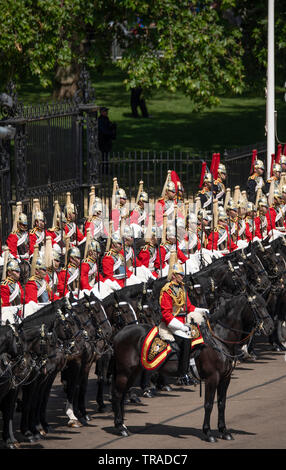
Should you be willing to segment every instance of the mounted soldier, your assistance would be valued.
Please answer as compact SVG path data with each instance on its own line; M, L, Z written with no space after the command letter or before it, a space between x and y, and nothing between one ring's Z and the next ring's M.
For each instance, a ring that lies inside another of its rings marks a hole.
M133 274L126 266L126 258L124 257L123 246L123 242L119 232L116 232L111 235L111 249L103 255L102 262L103 280L114 290L120 289L125 286L134 284L138 283L138 279Z
M64 208L64 213L66 220L64 227L65 235L69 238L71 246L78 246L84 243L86 239L85 237L79 229L76 223L77 212L75 206L71 201L71 193L67 191L66 196L66 204Z
M95 198L93 202L89 208L89 216L86 222L85 227L85 238L87 235L87 230L90 229L90 234L91 238L96 240L100 238L107 238L108 234L104 226L103 219L103 207L102 202L99 198Z
M233 242L237 244L238 240L240 240L240 238L238 234L238 207L234 200L231 198L228 202L226 208L226 213L228 217L228 226L229 232Z
M10 255L18 260L19 262L24 261L29 261L29 238L28 229L27 216L22 211L22 203L18 202L16 206L16 211L14 219L12 231L9 235L6 242L10 252Z
M272 176L268 179L267 180L265 184L264 191L265 194L268 195L270 190L270 185L273 180L274 182L274 189L280 190L280 183L282 168L280 164L276 163L274 163L272 169Z
M52 240L52 244L55 245L54 244L58 245L63 253L64 253L64 236L65 232L64 227L67 221L65 216L63 212L61 210L58 201L54 201L54 212L52 224L52 227L48 229L46 233L46 237L50 236Z
M153 276L157 278L158 277L158 273L154 270L154 264L156 257L158 248L156 234L156 226L152 226L149 234L147 229L147 232L145 238L146 244L140 249L138 254L138 258L142 265L146 266L152 273Z
M125 190L122 188L118 188L115 192L114 196L113 197L114 202L112 210L112 214L113 228L115 232L118 230L124 220L124 223L129 216L129 214L127 200L127 196Z
M148 207L149 199L147 192L141 190L136 199L136 204L132 211L130 215L130 227L134 230L134 234L136 237L140 237L144 236L148 223L148 214L145 209L146 204ZM139 182L142 183L144 182Z
M274 189L273 196L273 200L272 205L270 200L268 212L267 212L266 216L268 220L268 230L270 235L275 238L275 237L284 235L285 229L286 229L285 225L283 212L281 207L282 205L282 194L279 189Z
M26 284L25 289L25 303L28 304L31 302L38 304L45 304L51 301L50 296L51 291L49 286L46 280L47 272L47 267L45 261L42 256L39 256L35 263L35 269L32 268L31 276Z
M29 233L29 242L30 250L29 252L31 257L33 255L35 246L39 247L39 253L44 246L46 241L45 218L44 213L41 211L39 201L38 199L33 199L32 222L32 228Z
M268 202L266 196L263 195L258 201L258 213L255 220L255 224L259 227L259 231L261 235L262 240L266 238L268 235L268 227L270 231L270 228L268 224L268 220L266 214L268 213L269 205L268 207Z
M161 291L159 300L162 318L163 323L174 337L180 349L179 360L178 375L182 383L187 385L191 382L188 375L191 352L204 346L204 341L196 320L192 320L197 316L193 313L197 308L191 303L183 283L184 273L184 268L178 263L173 264L168 277L169 281L164 286Z
M185 263L189 260L183 253L179 247L179 243L176 239L176 232L174 226L168 226L166 232L166 240L162 239L162 243L159 246L154 264L158 276L163 277L167 276L169 271L169 262L171 251L176 251L178 259L181 263Z
M60 266L61 258L61 252L55 249L52 249L52 262L51 266L47 265L47 270L46 281L48 284L48 289L50 293L50 298L52 301L56 300L60 298L58 291L58 274L59 274L61 270Z
M198 192L196 197L199 197L200 199L201 204L201 208L207 210L211 210L212 202L213 202L212 181L212 177L211 173L205 173L203 180L202 189Z
M19 281L20 277L20 265L16 259L10 259L7 263L6 272L7 270L7 277L4 272L4 279L1 283L1 306L3 307L18 306L22 306L24 302L24 294L23 289Z
M154 279L155 278L150 270L146 266L142 264L137 255L137 251L136 254L134 248L136 246L134 243L135 240L132 228L126 225L123 230L122 236L125 241L125 258L126 268L130 270L138 278L138 282L146 282L150 279ZM124 258L123 247L121 253Z
M219 163L217 173L218 171L218 177L214 181L214 191L216 195L216 199L218 200L218 205L220 206L224 206L226 192L225 181L226 183L227 174L225 165L221 163Z
M254 170L252 174L249 177L247 183L247 197L249 202L253 202L254 204L256 203L257 193L258 190L263 188L265 184L263 178L264 173L265 169L263 161L256 159L253 165Z
M249 242L256 241L262 238L261 235L260 228L259 223L258 225L256 221L257 217L257 210L254 204L250 202L248 202L246 206L245 228L246 240Z
M176 195L176 187L175 183L171 179L171 170L168 170L168 174L162 191L161 198L158 199L155 206L155 222L158 227L162 228L163 223L164 215L166 215L168 219L168 223L174 223L175 213L175 206L177 202Z
M210 235L208 241L207 249L212 250L212 249L219 251L224 254L231 252L238 248L237 244L234 243L229 232L228 225L228 217L224 210L220 208L218 212L218 225Z
M58 275L58 292L60 297L66 296L69 292L73 292L74 295L77 296L79 291L80 275L80 269L81 256L80 251L78 247L73 246L68 250L67 255L67 266L60 271Z
M89 236L87 232L87 244L86 249L85 256L81 264L80 290L85 293L90 294L91 290L100 300L112 293L114 291L107 284L103 282L103 276L99 273L98 269L99 259L101 251L99 242L94 239L89 240Z

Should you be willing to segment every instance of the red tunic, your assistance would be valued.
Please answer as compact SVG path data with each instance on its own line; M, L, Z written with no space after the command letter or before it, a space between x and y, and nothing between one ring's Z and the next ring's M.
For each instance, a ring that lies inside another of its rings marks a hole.
M246 239L249 243L255 237L262 238L260 230L260 224L257 223L256 218L254 220L254 233L250 230L251 228L252 222L251 220L250 224L247 217L245 220L245 229Z
M6 241L8 247L11 254L14 257L18 259L24 259L28 260L29 258L29 239L28 232L22 232L20 236L20 233L21 232L19 232L14 232L10 233ZM19 247L18 243L19 239L21 240L24 234L27 234L26 241L22 243ZM26 256L22 256L25 254L20 255L18 250L20 247L25 252ZM19 238L17 234L17 233L19 234Z
M117 279L114 275L116 271L116 267L115 265L116 261L119 257L119 255L111 250L104 256L102 260L103 280L110 279L111 281L115 281L119 283L121 287L125 287L124 286L125 279ZM132 274L132 272L128 269L126 269L126 277L129 278ZM120 253L121 259L121 268L123 263L124 266L124 261L122 260L122 256Z
M1 284L1 298L2 306L4 307L23 304L24 302L24 295L22 287L20 283L9 278L6 278ZM16 295L14 301L12 298L16 287L18 294ZM18 287L15 286L17 285Z
M218 244L219 239L221 235L217 230L215 231L210 233L208 240L207 248L208 250L212 250L212 249L220 251L221 249ZM227 237L226 235L227 243L227 248L229 251L233 251L238 248L238 247L233 241L230 235L229 234L228 227L224 227L223 229L227 232Z
M161 264L159 263L162 263L162 270L166 265L166 256L168 252L169 254L169 250L166 249L164 245L160 245L159 249L157 251L156 260L155 258L154 266L156 270L159 270L161 268ZM180 249L177 242L177 256L181 263L185 263L188 259L183 253ZM160 255L161 253L161 258L160 260Z
M97 269L96 262L90 259L91 258L86 258L88 259L83 260L81 264L80 284L80 288L81 290L85 289L90 290L94 287L90 285L90 275L97 283L99 279L99 281L103 282L103 278L101 274L97 275Z
M169 288L162 293L162 295L160 299L160 304L162 317L162 321L167 325L171 322L171 320L175 318L182 322L182 323L186 323L186 317L185 315L181 315L179 314L175 316L173 310L173 300L171 295L170 294L172 286L172 282L170 282L169 284L168 282ZM193 312L195 310L195 306L191 304L191 303L187 294L187 313ZM185 305L181 308L184 313L186 312L185 307L186 309Z

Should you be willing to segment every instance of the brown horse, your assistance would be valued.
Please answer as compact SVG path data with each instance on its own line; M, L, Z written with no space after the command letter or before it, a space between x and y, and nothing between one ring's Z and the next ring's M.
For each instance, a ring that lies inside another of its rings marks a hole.
M220 438L228 440L234 439L227 429L225 422L225 409L227 392L235 362L239 355L237 348L249 341L256 332L268 335L273 328L273 322L267 311L265 302L261 296L241 294L227 298L222 298L215 310L201 326L205 341L205 345L195 357L196 366L201 380L205 382L204 414L203 431L205 437L208 442L216 442L216 438L211 434L210 419L216 392L218 397L218 426ZM128 390L134 383L139 374L144 369L140 361L142 345L146 336L152 327L148 325L140 324L125 326L114 338L114 366L112 386L112 404L114 415L114 422L116 430L121 436L125 437L129 435L128 430L124 423L124 399ZM177 377L178 361L176 353L168 355L167 359L157 370L163 375Z

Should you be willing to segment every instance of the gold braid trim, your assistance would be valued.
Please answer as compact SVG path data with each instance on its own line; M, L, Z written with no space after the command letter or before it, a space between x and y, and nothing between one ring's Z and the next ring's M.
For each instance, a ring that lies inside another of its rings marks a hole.
M186 305L186 297L184 289L180 288L177 294L173 293L172 286L174 285L178 285L173 281L172 281L168 283L161 289L159 301L160 305L161 303L161 299L164 292L166 292L169 294L173 301L173 303L175 307L175 313L173 312L174 316L177 316L180 312L182 308L182 307Z

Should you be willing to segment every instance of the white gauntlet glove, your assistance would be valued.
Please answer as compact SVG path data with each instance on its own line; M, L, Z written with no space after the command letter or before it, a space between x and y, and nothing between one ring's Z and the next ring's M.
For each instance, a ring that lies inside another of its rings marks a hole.
M187 333L189 330L189 326L188 326L185 324L184 324L177 319L175 318L174 317L168 325L168 326L172 331L179 330L180 330Z

